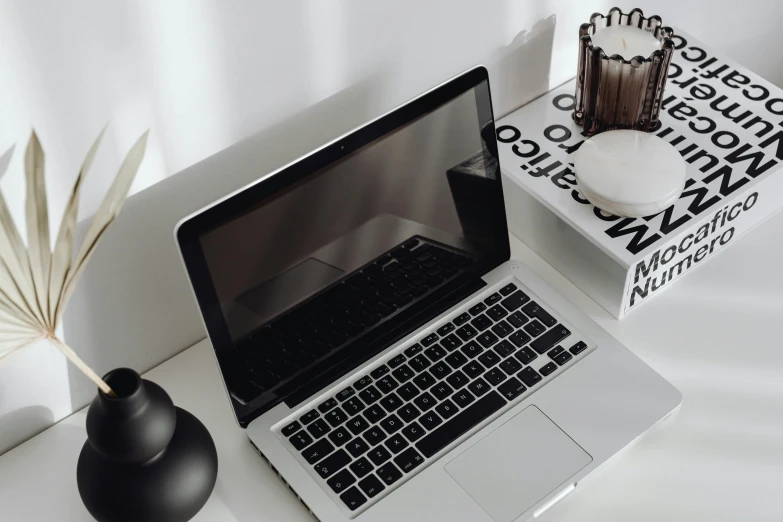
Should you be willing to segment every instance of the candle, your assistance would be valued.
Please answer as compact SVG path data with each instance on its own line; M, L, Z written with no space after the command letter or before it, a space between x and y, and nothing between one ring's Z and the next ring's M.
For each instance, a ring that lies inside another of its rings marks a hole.
M655 51L661 49L661 43L651 32L633 26L625 25L612 25L597 31L591 36L593 47L601 47L604 52L608 57L616 54L621 56L628 60L636 56L648 57Z

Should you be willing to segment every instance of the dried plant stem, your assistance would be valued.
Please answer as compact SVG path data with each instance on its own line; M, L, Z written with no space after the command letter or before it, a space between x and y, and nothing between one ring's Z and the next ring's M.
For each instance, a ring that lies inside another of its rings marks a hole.
M67 345L55 336L49 335L48 337L54 344L69 360L72 363L97 385L100 390L109 396L116 397L116 395L109 385L96 373Z

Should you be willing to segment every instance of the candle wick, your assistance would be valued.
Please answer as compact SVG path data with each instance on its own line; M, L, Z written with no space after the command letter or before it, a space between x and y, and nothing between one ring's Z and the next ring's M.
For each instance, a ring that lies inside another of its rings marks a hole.
M628 50L627 49L627 44L624 38L625 37L621 37L621 38L623 45L624 49Z

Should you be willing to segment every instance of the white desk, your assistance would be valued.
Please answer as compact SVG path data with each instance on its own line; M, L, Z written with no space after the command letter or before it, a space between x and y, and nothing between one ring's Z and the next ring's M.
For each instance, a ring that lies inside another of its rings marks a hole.
M783 215L778 215L619 323L517 240L512 238L513 257L526 263L678 387L685 397L681 411L604 467L597 477L542 516L541 521L694 521L783 520L783 503L780 496L783 470L783 352L778 331L783 325L783 247ZM209 429L217 445L220 462L218 481L211 499L194 520L228 522L313 520L258 455L233 419L208 343L203 341L144 375L163 386L177 404L199 417ZM22 445L0 457L0 521L91 521L79 498L75 481L76 460L85 438L84 409Z

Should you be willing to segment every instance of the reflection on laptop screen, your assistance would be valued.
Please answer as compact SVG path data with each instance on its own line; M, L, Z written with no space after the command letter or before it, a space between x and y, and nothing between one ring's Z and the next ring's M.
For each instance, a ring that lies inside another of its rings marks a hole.
M494 138L483 141L482 128L493 132L486 81L461 95L299 181L200 236L199 242L232 346L218 348L218 358L232 399L256 408L274 399L288 382L327 360L340 360L340 352L396 324L396 320L468 276L496 248L497 226L494 221L497 210L489 208L490 192L497 189L499 171L494 156Z

